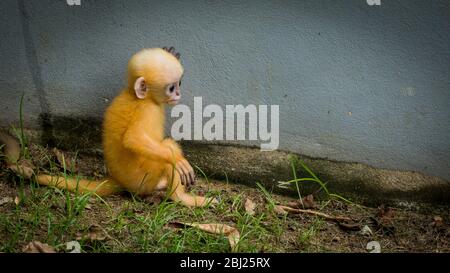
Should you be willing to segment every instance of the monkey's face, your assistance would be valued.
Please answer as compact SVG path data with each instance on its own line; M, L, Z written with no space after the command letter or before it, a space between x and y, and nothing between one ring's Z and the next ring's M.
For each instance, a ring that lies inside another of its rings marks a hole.
M181 97L180 85L183 74L183 68L178 59L180 55L163 49L156 48L143 50L133 56L129 63L129 83L134 85L129 86L134 89L135 96L139 99L150 99L158 103L173 105L177 104Z
M170 105L176 105L179 101L181 98L181 93L180 88L181 84L181 80L177 81L177 82L167 85L165 93L166 97L165 103L169 104Z
M139 77L135 82L134 90L135 94L138 99L152 99L157 102L166 104L171 105L176 105L180 101L181 97L181 88L180 90L181 83L181 79L173 79L166 82L172 82L170 83L161 84L157 86L153 85L148 85L144 77Z

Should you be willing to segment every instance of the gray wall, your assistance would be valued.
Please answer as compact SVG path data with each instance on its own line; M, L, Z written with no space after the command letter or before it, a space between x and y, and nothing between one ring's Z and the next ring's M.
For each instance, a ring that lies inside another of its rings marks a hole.
M39 127L38 116L44 112L62 116L76 116L100 118L109 101L124 86L126 65L130 56L141 48L173 45L181 51L186 72L183 84L185 104L193 105L193 96L203 96L203 104L280 104L280 149L298 152L308 155L338 160L362 162L378 167L416 170L450 179L450 1L382 0L381 6L368 6L365 0L343 1L330 0L242 1L127 1L81 0L82 5L71 7L64 0L26 1L2 0L0 4L0 54L1 126L17 121L19 96L24 92L27 127Z

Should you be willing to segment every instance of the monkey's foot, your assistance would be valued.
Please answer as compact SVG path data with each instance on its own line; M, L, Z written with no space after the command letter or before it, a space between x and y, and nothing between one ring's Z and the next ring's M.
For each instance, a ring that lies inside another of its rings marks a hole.
M192 195L187 193L184 194L171 196L171 199L175 201L179 201L184 205L190 207L203 207L208 205L212 205L213 207L219 203L217 199L213 198L209 198L205 197Z

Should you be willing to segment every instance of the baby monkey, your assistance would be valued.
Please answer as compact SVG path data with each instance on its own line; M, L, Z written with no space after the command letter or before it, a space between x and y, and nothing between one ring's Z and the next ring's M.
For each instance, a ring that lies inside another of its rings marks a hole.
M181 97L181 81L184 70L179 60L180 55L171 47L145 49L135 54L130 60L128 66L128 86L115 98L107 109L104 116L102 141L105 161L111 177L103 181L80 180L40 174L35 176L38 183L79 192L94 192L101 196L107 195L126 190L139 195L147 195L156 190L167 190L170 199L178 201L187 206L204 206L210 203L218 203L215 199L189 194L186 189L195 183L195 173L191 165L185 158L179 145L172 138L164 138L165 105L174 105L178 103ZM22 175L30 177L28 167L16 168L12 162L11 168ZM3 140L6 145L5 151L11 150L14 145ZM14 162L14 158L8 161Z

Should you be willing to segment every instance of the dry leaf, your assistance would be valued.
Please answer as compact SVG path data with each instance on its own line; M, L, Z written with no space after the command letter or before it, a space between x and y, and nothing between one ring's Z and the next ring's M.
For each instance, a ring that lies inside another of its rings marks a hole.
M316 209L318 206L315 202L312 194L305 196L301 201L299 200L292 201L288 202L288 206L293 208L310 209Z
M0 199L0 206L6 204L6 203L10 203L14 201L12 197L2 197L4 198Z
M374 218L375 221L379 229L388 234L393 234L395 231L394 219L395 213L394 209L389 207L386 208L384 205L381 205L378 209L377 215L376 213L377 218Z
M14 200L14 203L17 205L19 205L21 201L21 200L17 195Z
M187 226L197 228L203 231L214 234L222 234L227 236L230 244L231 250L232 252L236 252L238 248L238 243L240 238L240 234L238 230L235 228L228 225L222 224L207 224L191 223L175 222L170 223L176 226L180 225L183 226Z
M228 239L230 244L231 250L232 252L236 252L238 249L238 245L240 238L240 234L238 230L236 228L234 231L229 234L228 235Z
M284 206L276 205L274 206L274 210L277 214L281 214L283 215L288 214L288 210L287 212L284 208Z
M373 233L371 229L366 225L361 229L361 234L365 236L367 235L368 236L373 235Z
M378 209L377 216L382 222L387 223L392 221L395 215L395 212L393 208L389 207L386 208L384 205L381 205Z
M321 212L308 209L295 209L287 206L279 205L275 205L274 210L276 213L285 214L290 213L294 214L298 214L303 213L322 217L328 220L341 221L352 221L352 219L347 217L341 216L331 216L327 214Z
M360 231L361 229L360 225L357 223L340 222L338 223L339 227L340 227L344 230L355 231Z
M77 233L77 237L76 240L87 240L92 242L93 241L102 241L106 239L108 237L107 236L102 228L98 225L95 224L90 226L87 233L82 235L83 234Z
M442 217L438 216L434 216L433 219L432 226L436 227L440 227L443 226L443 221Z
M247 198L245 204L245 210L249 215L253 216L255 214L255 210L256 206L254 202L250 199Z
M306 207L304 208L309 208L314 209L318 207L319 206L315 203L314 198L312 194L308 195L302 199L303 203L303 205Z
M71 159L73 158L65 154L60 150L54 147L52 151L61 167L64 168L65 165L65 169L71 172L77 172L78 170L75 160Z
M56 252L53 247L49 246L48 244L44 244L38 241L32 241L21 250L25 253L56 253Z

